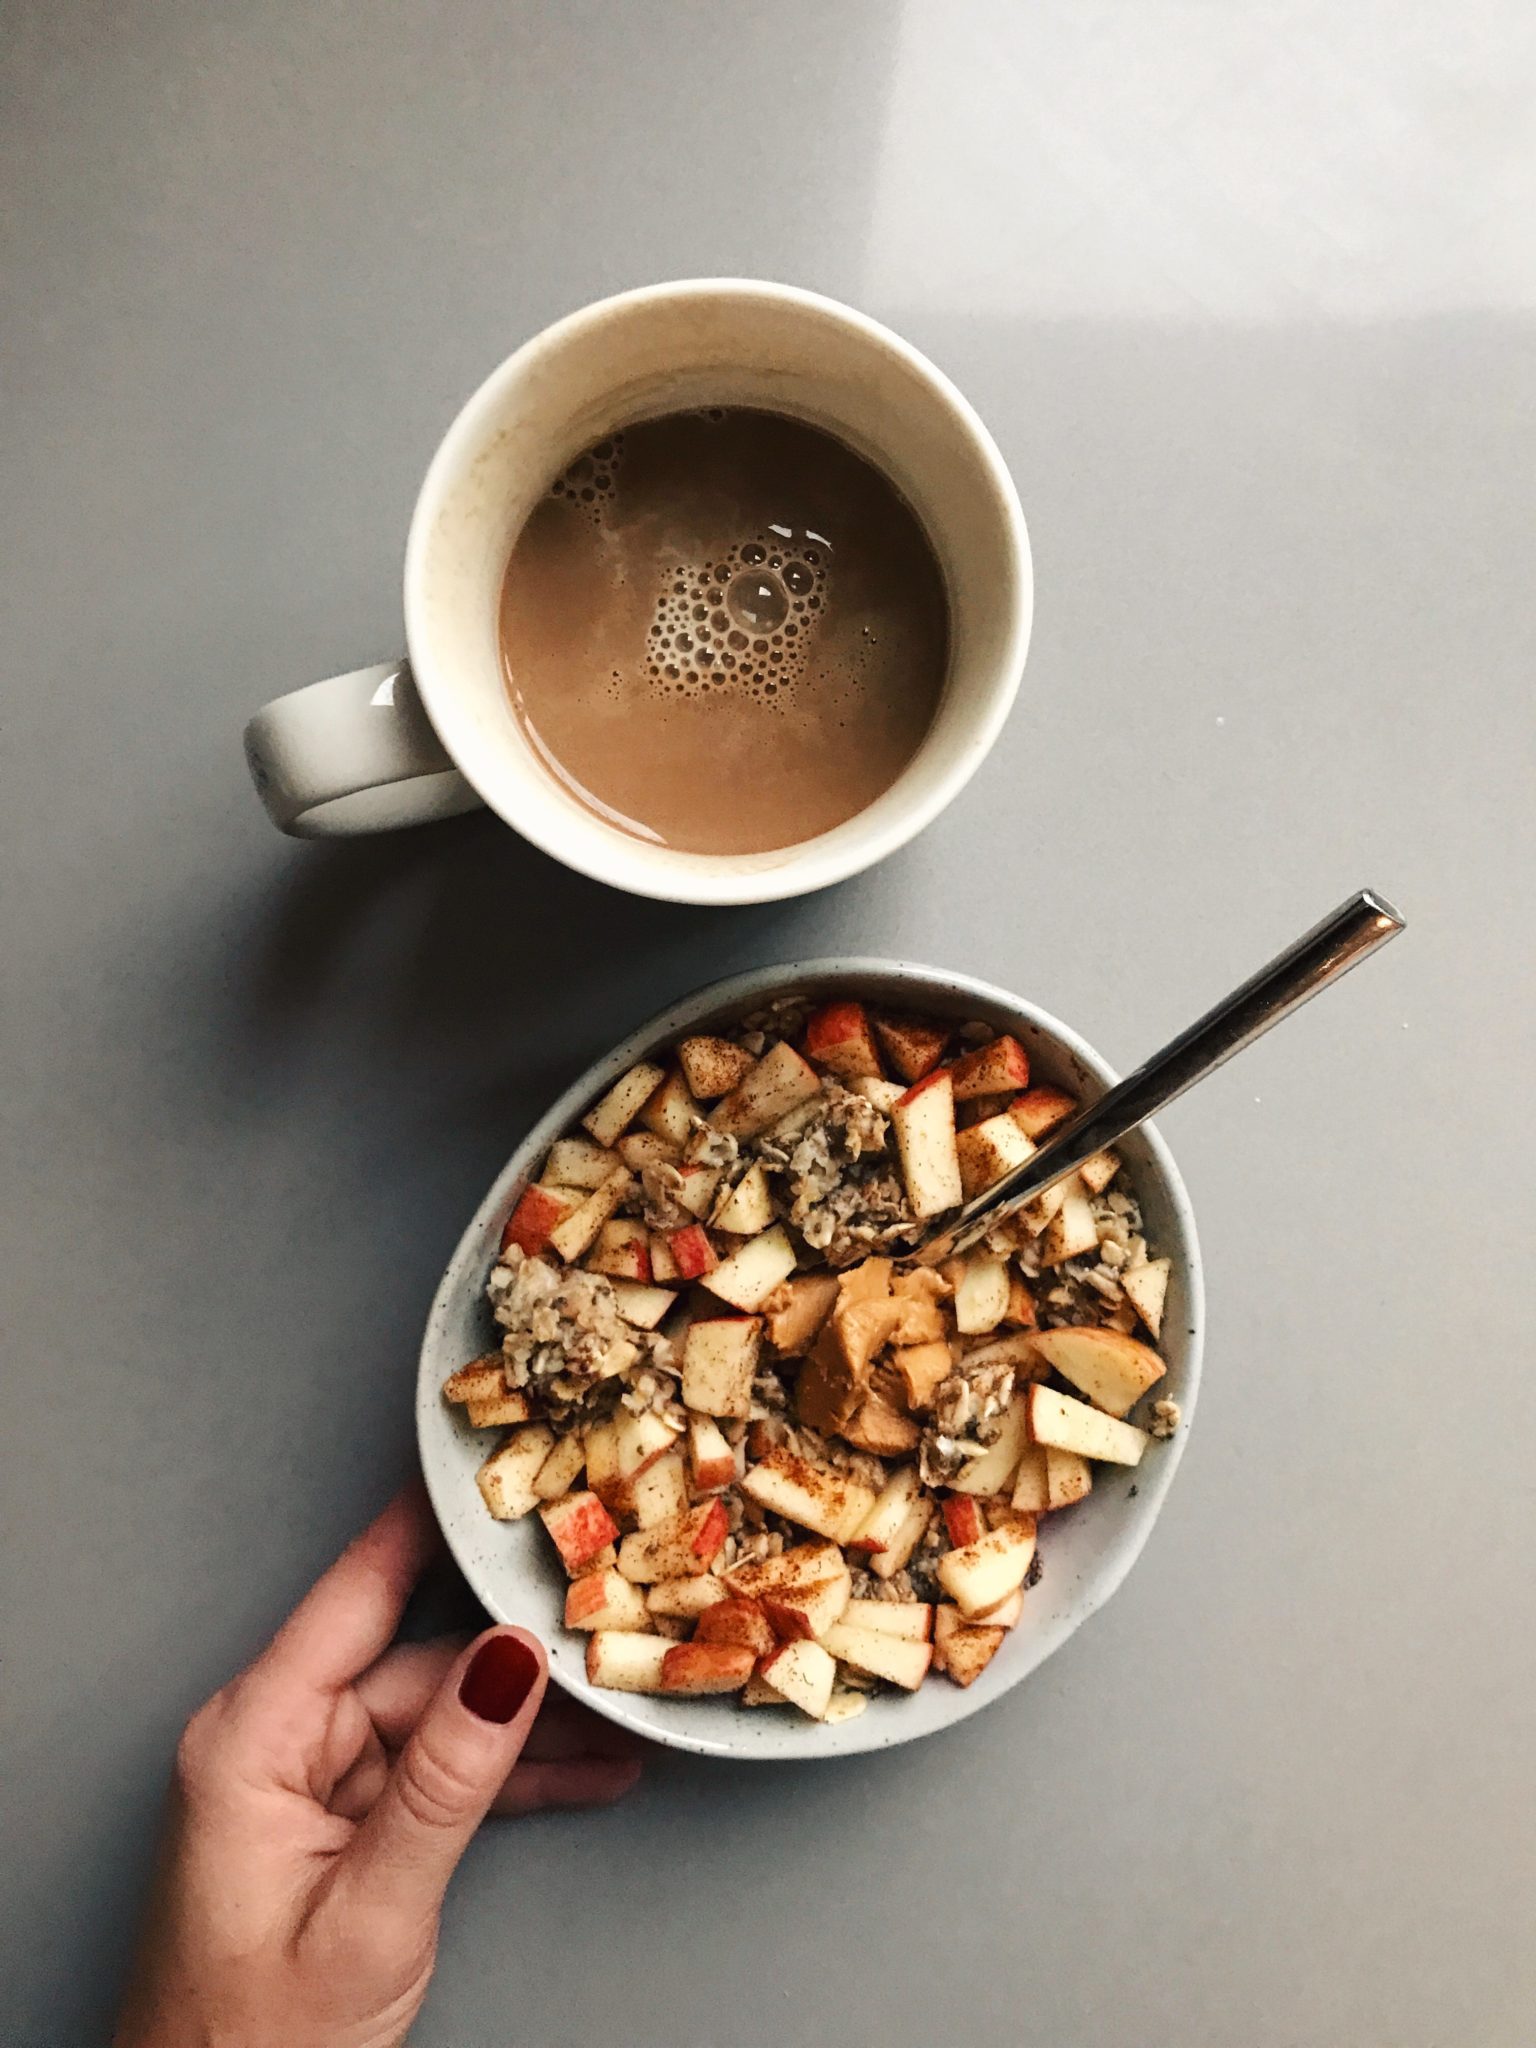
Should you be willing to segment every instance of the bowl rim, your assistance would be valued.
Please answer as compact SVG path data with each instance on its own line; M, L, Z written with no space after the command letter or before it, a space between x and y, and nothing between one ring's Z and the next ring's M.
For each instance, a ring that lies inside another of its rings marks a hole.
M441 1361L434 1356L435 1332L463 1285L460 1272L537 1157L625 1070L663 1041L719 1013L743 1010L812 984L911 981L917 1010L924 987L1017 1016L1051 1039L1106 1089L1119 1075L1086 1040L1044 1008L994 983L949 969L880 956L833 955L752 969L702 985L658 1010L577 1075L518 1142L457 1240L429 1309L419 1354L416 1395L416 1434L423 1479L444 1541L469 1587L495 1623L527 1624L504 1612L455 1532L454 1501L438 1498L442 1479L428 1453L428 1430L442 1425ZM862 1716L821 1732L839 1739L800 1751L775 1750L651 1725L638 1719L629 1694L596 1688L550 1667L550 1680L606 1718L666 1748L734 1761L771 1763L847 1756L893 1747L958 1725L1025 1680L1117 1592L1144 1549L1184 1455L1200 1387L1205 1327L1203 1264L1192 1205L1174 1158L1151 1122L1139 1127L1172 1216L1174 1240L1163 1249L1175 1259L1184 1283L1187 1339L1180 1393L1181 1426L1159 1447L1155 1467L1143 1478L1138 1467L1136 1508L1128 1534L1077 1595L1070 1614L1016 1643L1005 1678L994 1690L952 1687L940 1718L886 1729L883 1715Z

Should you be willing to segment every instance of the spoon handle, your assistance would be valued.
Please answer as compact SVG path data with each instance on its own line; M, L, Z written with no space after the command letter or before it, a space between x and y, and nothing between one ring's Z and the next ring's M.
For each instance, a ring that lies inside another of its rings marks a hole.
M1267 1031L1405 927L1405 920L1381 895L1363 889L1320 922L1098 1100L1077 1112L1027 1161L966 1204L946 1227L909 1256L930 1265L974 1243L1047 1187L1131 1131Z

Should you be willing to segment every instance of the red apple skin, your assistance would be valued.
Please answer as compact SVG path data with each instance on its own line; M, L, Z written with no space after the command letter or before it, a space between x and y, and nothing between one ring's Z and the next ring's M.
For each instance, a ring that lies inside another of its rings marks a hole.
M668 1237L668 1244L680 1278L692 1281L714 1269L718 1261L703 1227L696 1223L671 1232Z
M751 1675L756 1660L751 1650L743 1646L691 1641L677 1644L663 1659L661 1683L662 1690L684 1692L729 1691L739 1689Z
M900 1107L910 1104L939 1082L942 1076L951 1070L938 1066L909 1087L893 1107Z
M767 1656L775 1648L777 1640L762 1605L757 1600L741 1597L734 1597L717 1603L700 1615L695 1631L694 1641L747 1647L757 1657Z
M895 1020L877 1020L875 1027L878 1037L899 1077L910 1085L939 1064L949 1035L942 1029Z
M618 1526L595 1494L584 1492L568 1495L544 1514L545 1524L569 1573L574 1577L596 1556L620 1536Z
M830 1002L812 1014L806 1025L805 1050L808 1058L847 1081L884 1072L864 1004L854 1000Z
M729 1530L729 1517L723 1501L717 1498L712 1501L690 1546L694 1554L705 1559L713 1558L723 1546Z
M957 1101L978 1093L1002 1093L1027 1088L1029 1076L1028 1056L1020 1042L1010 1034L1004 1034L958 1059L953 1066L953 1079Z
M987 1533L987 1522L980 1503L975 1497L963 1495L947 1495L941 1504L947 1531L951 1545L956 1548L964 1547Z
M504 1251L514 1243L528 1256L536 1255L544 1249L551 1233L564 1218L572 1212L569 1206L555 1199L537 1185L532 1185L524 1191L503 1229L500 1248Z

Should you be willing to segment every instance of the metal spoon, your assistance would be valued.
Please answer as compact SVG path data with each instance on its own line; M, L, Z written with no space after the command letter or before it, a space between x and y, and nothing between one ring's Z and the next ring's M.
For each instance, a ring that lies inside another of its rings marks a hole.
M1362 889L1099 1099L1070 1118L1028 1160L965 1204L948 1224L904 1256L932 1265L968 1247L1094 1154L1114 1144L1405 928L1405 919L1379 894Z

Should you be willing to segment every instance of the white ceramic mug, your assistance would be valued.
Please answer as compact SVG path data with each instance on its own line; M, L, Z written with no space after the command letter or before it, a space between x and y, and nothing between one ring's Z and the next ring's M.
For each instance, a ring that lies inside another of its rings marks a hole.
M911 839L959 792L991 746L1013 701L1026 657L1032 617L1032 571L1025 521L1003 460L977 415L948 380L900 337L851 309L806 291L750 280L709 280L652 286L608 299L564 318L525 344L488 377L453 422L428 471L411 521L403 586L408 658L316 683L267 705L245 729L246 756L263 803L282 830L302 836L354 835L445 817L486 803L527 839L576 870L637 895L699 904L756 903L809 892L861 871ZM930 732L897 781L862 813L807 841L762 854L718 856L673 851L612 827L570 795L538 760L511 713L498 652L498 601L514 538L551 479L582 449L636 420L703 405L752 407L794 416L826 430L880 468L919 514L944 571L951 613L951 662L945 690Z

